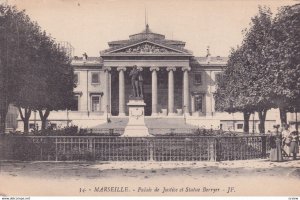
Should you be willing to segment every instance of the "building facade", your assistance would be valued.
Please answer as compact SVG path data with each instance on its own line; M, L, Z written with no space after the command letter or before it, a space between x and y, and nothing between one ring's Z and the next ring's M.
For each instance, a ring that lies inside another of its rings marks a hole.
M73 105L71 110L65 111L51 112L48 119L52 126L57 128L69 125L76 125L83 128L92 128L107 122L107 118L126 118L128 115L128 108L126 104L129 100L129 96L132 92L129 74L133 66L137 65L143 76L145 111L146 118L166 118L172 120L172 118L180 118L185 119L187 123L201 127L218 129L221 125L224 130L228 129L238 131L243 131L243 115L239 113L230 114L217 112L215 109L215 103L213 95L216 90L216 81L226 66L227 62L227 57L212 57L208 51L206 57L195 57L191 51L185 49L185 42L176 40L167 40L164 35L152 32L147 25L143 32L131 35L127 40L112 41L108 43L109 48L100 52L100 57L89 57L85 54L81 57L74 57L72 64L74 68L75 78L77 87L74 89L75 97ZM272 110L267 114L266 125L266 130L270 129L274 124L279 123L279 114L277 110ZM258 132L259 117L254 115L250 119L250 131ZM31 115L33 116L30 120L31 127L40 126L39 116ZM23 125L20 119L18 121L18 129L22 130Z

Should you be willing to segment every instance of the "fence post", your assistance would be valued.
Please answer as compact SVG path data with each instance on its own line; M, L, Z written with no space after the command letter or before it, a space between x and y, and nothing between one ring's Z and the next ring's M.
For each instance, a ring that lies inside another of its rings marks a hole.
M215 139L214 137L210 137L208 140L209 142L209 146L208 144L209 149L209 153L210 161L216 161L215 153L216 151Z
M43 141L44 143L43 138L41 138L40 143L40 160L43 161L43 146L44 144L43 145Z
M218 137L216 137L215 140L215 161L220 161L221 150L220 146L220 142Z
M96 146L95 148L96 142L96 138L93 138L93 157L95 162L96 158L96 151L95 153L96 150Z
M154 153L153 150L153 142L150 138L149 142L149 146L150 156L149 161L154 161L153 154Z
M88 151L91 157L92 155L94 160L95 159L95 155L93 149L94 151L93 144L93 140L94 142L93 138L89 138L88 141Z
M267 157L266 156L267 147L266 136L261 136L262 140L262 156L261 154L262 158L263 158Z

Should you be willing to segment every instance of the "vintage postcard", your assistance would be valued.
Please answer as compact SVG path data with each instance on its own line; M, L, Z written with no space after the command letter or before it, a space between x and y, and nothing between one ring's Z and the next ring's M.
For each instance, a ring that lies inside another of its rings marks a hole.
M89 0L0 0L0 113L0 196L117 196L285 196L296 199L300 198L300 165L298 121L300 117L299 55L300 1L252 0L246 1L234 0Z

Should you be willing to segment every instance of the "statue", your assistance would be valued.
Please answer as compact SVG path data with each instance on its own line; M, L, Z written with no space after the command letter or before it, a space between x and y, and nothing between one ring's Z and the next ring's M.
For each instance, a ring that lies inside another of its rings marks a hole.
M139 97L142 97L143 99L143 93L144 95L143 88L143 78L140 70L138 74L138 79L139 93Z
M132 70L131 71L129 75L131 77L132 93L131 97L139 97L143 98L143 78L140 71L138 70L136 65L134 65Z

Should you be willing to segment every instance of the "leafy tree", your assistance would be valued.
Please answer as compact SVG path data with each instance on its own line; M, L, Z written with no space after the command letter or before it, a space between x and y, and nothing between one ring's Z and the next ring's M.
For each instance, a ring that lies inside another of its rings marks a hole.
M242 47L232 51L228 61L227 67L224 72L220 79L218 80L216 93L213 95L216 100L216 110L230 112L228 113L237 112L242 112L244 117L244 132L249 132L249 120L250 116L253 111L253 104L254 98L246 96L247 90L248 85L247 85L249 77L245 67L244 51L243 47Z
M260 132L265 132L264 127L267 110L273 106L269 96L265 95L267 90L270 90L266 86L265 76L267 76L265 65L270 61L265 55L265 49L271 39L272 15L269 9L260 7L258 15L254 16L252 19L251 27L247 30L245 30L245 36L241 47L238 47L237 50L233 50L229 58L228 65L223 75L224 79L219 79L223 82L218 82L218 89L215 98L218 99L216 103L216 108L234 112L243 112L244 116L244 132L249 132L249 118L251 113L258 112L260 120ZM224 97L230 99L224 102Z
M265 123L266 115L268 110L275 106L272 101L272 98L268 95L271 89L267 80L270 75L267 70L266 65L272 60L266 53L268 50L272 41L272 14L269 8L265 7L259 7L259 11L257 15L252 18L251 26L246 32L244 40L242 45L245 50L244 54L244 58L246 61L246 65L243 66L249 69L248 70L249 79L247 79L247 92L245 95L252 98L252 103L253 112L258 112L260 123L259 129L260 133L265 133Z
M29 119L32 111L39 111L42 122L42 128L45 128L46 121L51 110L67 109L73 94L72 90L74 86L73 79L73 71L68 58L65 53L58 48L53 39L40 29L37 23L31 21L24 11L19 11L14 7L0 5L1 16L0 21L0 26L4 27L5 32L1 32L1 43L0 47L1 53L0 68L1 72L0 81L1 97L0 102L1 122L3 131L5 128L3 121L7 112L8 105L12 103L19 108L20 116L24 123L24 131L27 132Z
M248 127L247 122L248 116L246 112L258 112L260 120L260 132L265 132L264 124L267 111L271 108L279 108L282 123L286 123L286 111L298 111L300 102L299 100L300 94L300 66L299 62L300 58L300 5L283 7L272 21L272 14L268 8L259 8L259 14L252 18L252 23L250 29L245 31L245 36L242 45L236 51L232 51L227 67L224 73L224 83L220 82L215 98L221 98L216 101L216 108L222 110L240 111L244 112L245 127L244 132Z
M0 67L0 91L1 95L0 100L0 133L5 131L5 120L8 109L9 104L13 102L14 96L18 91L21 85L19 79L19 75L23 73L24 69L23 64L27 66L26 60L27 59L23 60L23 53L26 52L23 45L22 41L26 39L26 35L25 32L29 32L35 24L31 23L28 17L24 13L24 11L17 11L15 7L0 5Z
M295 4L297 5L282 7L276 16L274 20L272 32L272 40L269 47L266 52L266 56L270 57L270 62L267 63L268 74L271 74L268 78L270 89L268 95L272 98L274 103L280 110L281 123L287 123L286 112L289 111L293 111L299 109L300 105L299 97L300 99L300 4Z
M66 56L65 52L62 52L54 42L45 37L41 47L40 54L40 60L44 61L39 65L43 67L44 78L43 82L44 84L43 88L40 92L40 94L38 97L38 103L34 106L39 112L40 117L42 122L42 129L46 129L46 122L49 115L51 111L56 110L62 110L70 108L74 96L73 91L74 86L73 75L73 69L70 64L69 58Z

